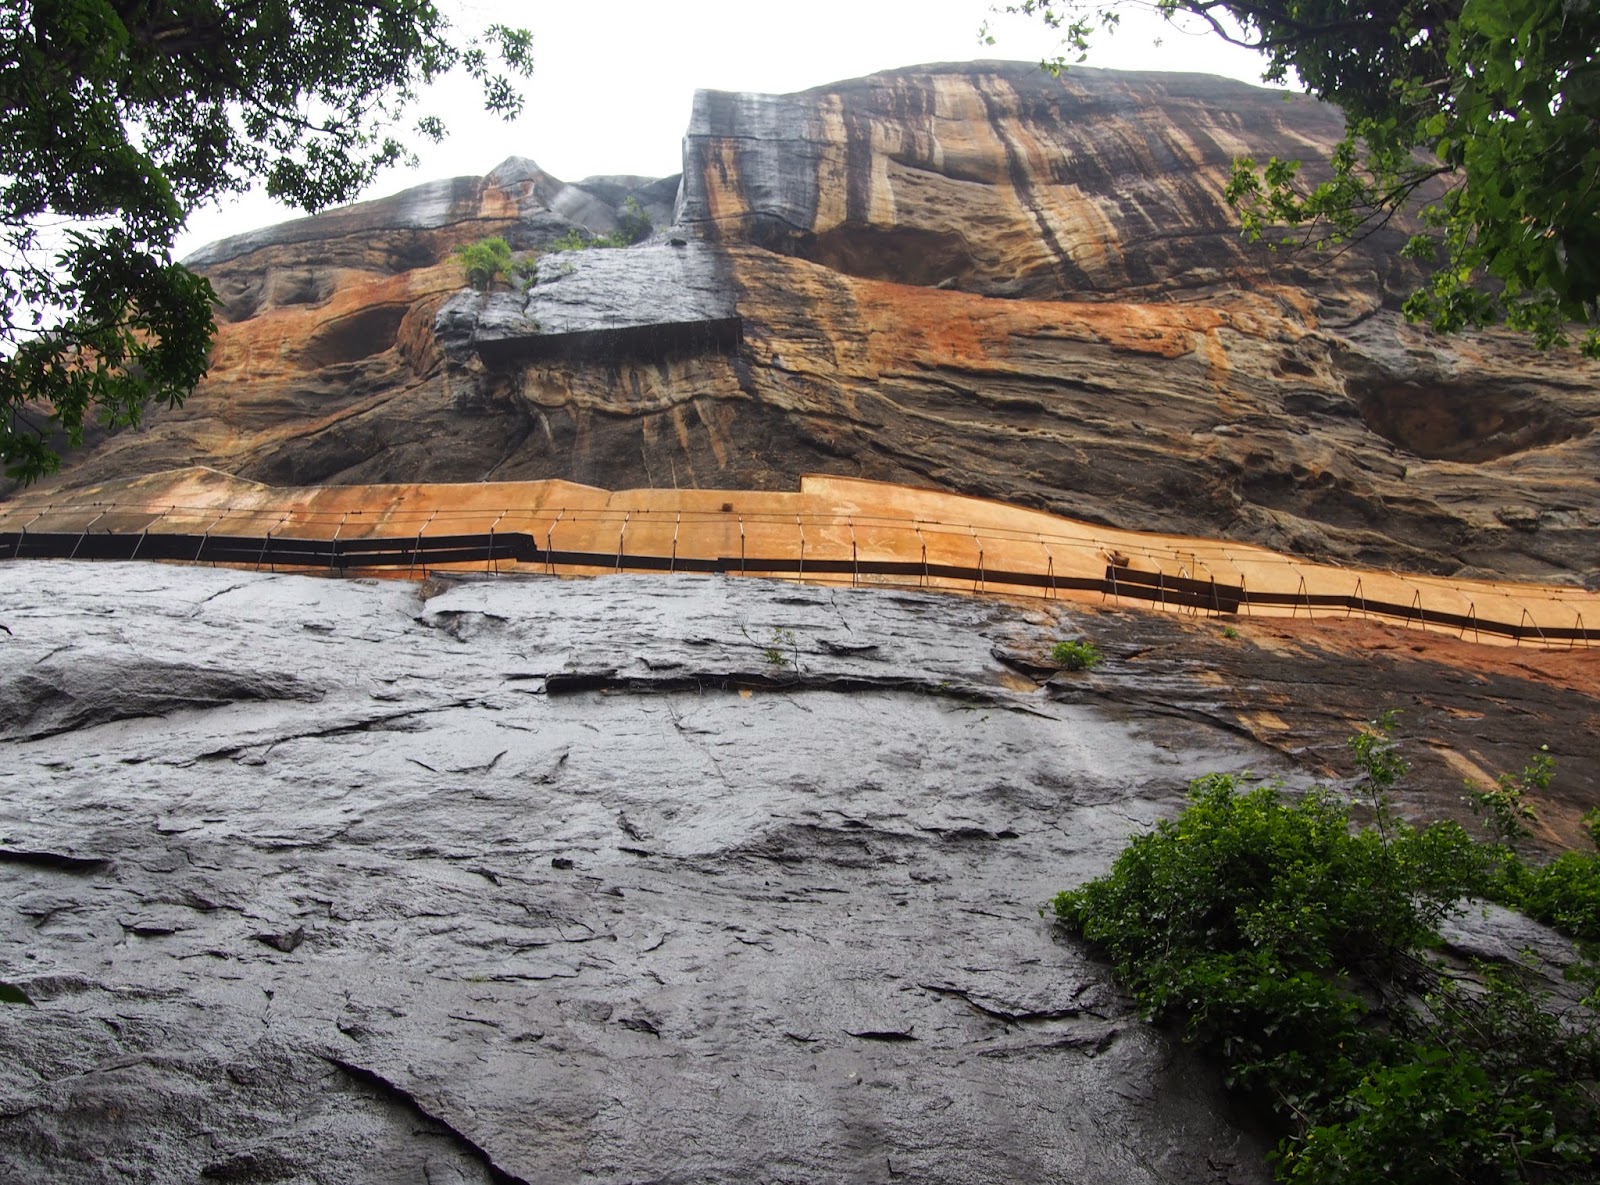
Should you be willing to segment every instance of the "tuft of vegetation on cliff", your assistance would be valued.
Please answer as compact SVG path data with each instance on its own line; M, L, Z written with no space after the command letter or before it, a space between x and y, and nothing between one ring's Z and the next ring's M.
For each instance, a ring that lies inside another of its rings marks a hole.
M495 236L474 243L458 246L453 253L464 269L468 285L478 291L490 291L498 280L513 267L511 248L503 237Z
M1415 827L1397 817L1390 795L1407 769L1390 736L1392 716L1350 741L1362 773L1359 796L1372 821L1352 829L1352 801L1320 788L1291 801L1275 783L1247 786L1239 776L1217 774L1195 781L1186 811L1131 842L1109 874L1053 900L1059 921L1103 952L1148 1016L1223 1062L1229 1085L1271 1108L1283 1136L1273 1159L1279 1180L1307 1185L1340 1182L1380 1185L1593 1181L1600 1158L1600 965L1591 958L1575 968L1589 990L1581 1001L1554 1002L1531 969L1519 966L1454 967L1432 954L1439 925L1473 896L1518 904L1577 937L1600 937L1600 855L1571 853L1542 868L1526 867L1503 837L1481 843L1450 821ZM1527 786L1512 778L1513 799Z
M617 229L609 234L587 236L579 227L573 227L550 245L552 251L570 251L590 249L611 249L631 246L648 238L654 229L653 220L635 196L628 196L619 217Z

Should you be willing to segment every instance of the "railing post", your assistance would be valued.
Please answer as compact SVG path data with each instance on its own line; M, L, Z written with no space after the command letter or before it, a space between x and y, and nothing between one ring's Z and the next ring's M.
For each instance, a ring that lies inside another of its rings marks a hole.
M553 530L558 526L565 514L565 508L561 508L547 530L546 563L547 575L555 576L553 554Z
M417 560L420 553L422 541L426 530L439 512L435 510L430 515L418 532L414 544L410 563L408 567L408 579L414 579ZM425 563L423 570L424 579L428 575Z
M21 530L13 550L13 559L20 557L20 549L25 539L29 527L30 527L51 508L48 504L45 509L38 512Z
M498 575L498 557L496 553L495 539L497 527L509 512L509 507L501 512L500 516L492 523L489 533L489 555L486 561L486 572L492 572Z
M347 510L343 512L330 542L329 570L333 571L337 568L342 568L337 562L339 553L338 544L343 527L351 512Z
M255 567L258 572L263 558L267 557L269 553L274 531L280 527L288 520L290 515L287 511L278 521L273 528L269 528L265 535L262 547L258 555ZM275 572L275 563L268 558L269 571Z
M110 511L106 510L100 513L85 526L79 537L78 541L67 558L70 560L75 558L82 543L92 529L93 525L106 515Z

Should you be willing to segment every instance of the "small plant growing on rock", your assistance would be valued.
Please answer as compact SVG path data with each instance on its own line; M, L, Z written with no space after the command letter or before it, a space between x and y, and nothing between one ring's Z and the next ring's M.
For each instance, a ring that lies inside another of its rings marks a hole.
M508 271L512 264L512 253L509 245L503 237L496 236L481 240L476 243L458 246L453 253L464 267L468 284L476 290L486 292L492 290L497 280Z
M1477 790L1470 796L1473 809L1497 842L1510 846L1532 834L1531 824L1537 821L1536 811L1527 800L1528 792L1542 792L1548 788L1554 773L1554 762L1548 752L1548 745L1544 745L1519 774L1500 774L1492 787Z
M619 229L612 238L620 240L619 245L626 246L640 242L649 237L654 229L653 221L649 214L645 211L636 197L630 196L625 201L623 210L619 217Z
M568 229L567 232L550 244L550 250L556 252L584 250L591 246L591 240L584 237L584 232L579 228L575 226Z
M1082 671L1091 670L1102 661L1104 656L1092 642L1080 639L1060 641L1053 646L1050 653L1052 661L1067 671Z
M613 249L631 246L649 237L654 229L653 221L635 197L629 196L619 217L619 228L610 234L585 236L581 228L573 227L550 245L553 251L574 251L590 249Z
M792 631L784 629L774 629L770 643L763 651L763 658L769 665L781 667L791 666L798 671L798 647L796 637Z
M538 280L539 255L535 254L519 260L512 264L510 268L510 273L513 279L519 282L524 291L535 286Z

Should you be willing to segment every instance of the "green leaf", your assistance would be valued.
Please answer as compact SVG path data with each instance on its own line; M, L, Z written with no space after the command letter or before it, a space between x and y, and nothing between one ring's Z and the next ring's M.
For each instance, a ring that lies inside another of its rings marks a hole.
M387 0L382 4L232 4L193 0L153 5L84 0L0 6L0 290L0 467L27 482L59 467L58 443L82 441L85 424L137 425L147 405L180 403L204 373L213 332L211 288L171 260L171 246L189 210L262 182L269 193L309 210L353 199L379 170L414 155L394 130L412 123L425 140L442 137L445 125L434 115L410 118L422 86L456 67L478 78L487 108L510 117L522 102L510 80L531 70L531 36L498 24L477 41L458 43L432 0Z

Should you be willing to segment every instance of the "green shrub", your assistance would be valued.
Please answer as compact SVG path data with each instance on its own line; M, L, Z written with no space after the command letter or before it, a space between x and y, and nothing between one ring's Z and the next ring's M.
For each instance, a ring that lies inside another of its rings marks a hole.
M1527 797L1530 792L1542 792L1548 788L1554 772L1554 761L1548 754L1548 746L1543 746L1520 774L1503 774L1498 777L1494 786L1477 791L1470 797L1473 808L1497 840L1508 845L1532 835L1531 824L1538 819Z
M1490 893L1495 899L1586 943L1600 943L1600 851L1569 851L1541 866L1530 866L1506 847L1502 847L1503 861ZM1600 808L1584 815L1583 826L1593 844L1600 849ZM1541 789L1548 785L1550 769L1540 766L1545 774Z
M650 236L654 229L653 220L643 208L636 197L630 196L625 201L623 210L619 217L619 229L613 237L622 239L621 245L631 245L642 241Z
M1051 648L1051 659L1057 665L1069 671L1091 670L1103 660L1103 655L1093 643L1086 640L1059 641Z
M587 249L591 244L591 238L585 238L582 229L577 227L571 227L563 235L552 242L549 249L553 251L571 251Z
M512 264L510 268L510 274L516 280L520 281L523 290L536 286L538 279L539 256L535 254L519 260Z
M1055 916L1101 951L1146 1015L1222 1061L1228 1084L1271 1106L1282 1136L1273 1165L1284 1182L1431 1185L1437 1182L1592 1181L1600 1153L1600 1043L1594 1013L1570 1009L1560 1020L1515 970L1483 970L1464 988L1421 954L1436 942L1436 927L1469 895L1485 893L1503 872L1504 846L1476 842L1453 822L1414 827L1395 816L1388 796L1407 769L1390 736L1392 714L1350 741L1361 773L1357 796L1373 816L1370 826L1352 828L1352 802L1322 788L1291 799L1277 784L1246 785L1238 776L1214 774L1194 782L1186 810L1130 843L1108 875L1054 898Z
M455 248L454 254L461 262L465 270L468 284L475 289L481 291L490 291L499 278L510 268L512 259L511 249L504 238L496 236Z
M1592 852L1567 852L1543 866L1529 867L1516 860L1505 868L1493 892L1496 899L1575 938L1600 943L1600 856Z

